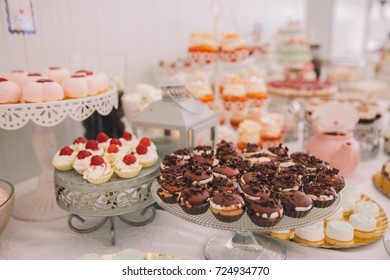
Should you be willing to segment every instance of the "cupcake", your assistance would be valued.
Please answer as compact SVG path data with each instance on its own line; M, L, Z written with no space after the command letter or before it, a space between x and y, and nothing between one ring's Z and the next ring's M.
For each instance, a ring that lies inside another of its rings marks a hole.
M302 181L294 174L284 174L280 173L282 174L276 174L270 181L272 185L274 190L280 192L298 191L301 189L302 185Z
M193 155L191 150L187 148L182 148L184 149L179 149L173 152L172 155L177 157L178 158L182 159L186 161L189 161Z
M302 218L306 216L311 210L313 207L313 202L311 198L309 197L304 193L299 191L290 191L288 192L284 192L280 193L279 197L283 206L284 212L285 215L294 218Z
M165 155L160 165L160 169L164 170L172 167L183 167L186 163L187 162L183 159L178 158L175 156L169 155Z
M289 149L287 147L283 147L282 144L279 144L279 146L268 147L265 151L267 153L272 157L276 158L279 157L288 157L288 153Z
M191 185L198 186L204 186L213 180L213 174L209 167L200 165L190 165L188 170L184 172L184 177Z
M127 146L129 149L130 150L134 150L137 145L138 145L139 141L136 136L130 133L131 132L124 131L121 138L119 139L123 145L123 146Z
M136 157L135 156L131 154L127 154L122 157L117 157L114 163L114 171L117 176L125 179L132 178L138 175L142 168L142 165L138 162ZM108 149L109 150L112 145L110 145Z
M240 173L238 169L234 167L232 167L225 165L220 165L213 168L212 167L212 172L215 177L221 177L226 178L237 181L240 177Z
M87 140L83 137L77 137L73 142L71 146L70 147L75 150L78 151L80 151L85 149L85 144L86 146Z
M154 165L156 162L158 158L158 154L157 154L156 150L151 149L150 151L148 148L148 147L140 143L136 148L135 153L136 151L136 156L139 161L144 168L150 167Z
M323 222L319 222L311 225L300 228L295 229L294 241L305 244L314 246L318 246L323 244L325 235L324 234L324 227Z
M94 155L103 156L104 152L104 149L99 147L99 145L97 141L95 140L88 140L86 144L85 145L85 149L91 152L93 156Z
M219 177L213 177L213 180L207 184L207 188L212 195L215 195L221 193L237 193L238 191L238 187L236 183L231 180L227 178Z
M82 150L78 152L74 162L73 164L73 168L74 168L76 172L82 175L87 167L89 166L91 158L93 156L91 152L87 150Z
M205 188L199 187L189 187L184 189L179 193L178 198L178 202L183 211L188 214L195 215L199 215L204 213L208 210L210 203L210 194Z
M120 150L118 146L114 144L110 144L107 149L105 154L104 155L104 156L108 162L109 163L112 165L114 165L114 163L119 156L120 158L123 154L127 154L125 153L120 152Z
M226 193L222 192L213 196L210 201L210 210L212 213L219 221L228 223L238 221L245 212L245 204L244 200L240 195L232 193Z
M52 161L53 166L58 170L63 171L65 171L72 170L74 161L75 161L76 156L76 152L68 146L65 146L56 153Z
M270 198L271 195L270 186L268 182L264 180L260 181L255 178L251 178L245 185L241 186L240 190L247 201L261 200Z
M371 216L364 214L356 213L358 214L353 214L349 217L349 221L352 225L354 228L354 237L362 240L366 240L374 237L375 235L377 220Z
M313 201L313 203L314 207L319 208L325 208L331 206L335 201L337 197L337 194L333 188L324 186L316 182L312 182L312 183L304 187L303 190Z
M334 169L322 169L317 173L316 177L316 181L323 184L328 184L332 187L333 187L336 192L337 193L338 193L344 188L345 184L344 178L339 174L339 170L332 168Z
M261 227L271 227L277 225L283 217L283 208L281 203L279 199L272 197L273 198L264 199L260 200L248 201L247 206L247 213L252 222L257 225Z
M100 156L96 155L91 158L89 166L86 168L83 174L83 178L89 182L93 184L100 184L109 181L113 173L113 170L108 162L106 162L104 158Z
M148 138L146 137L144 137L139 140L139 144L143 144L143 145L147 146L148 150L151 150L156 151L157 149L157 148L153 142Z
M343 221L329 221L327 224L325 232L325 242L330 245L339 246L350 246L354 244L354 228L350 223Z
M161 200L166 203L171 204L176 203L179 193L187 187L189 186L188 182L187 182L182 175L178 176L174 173L170 173L170 174L165 175L163 179L160 177L157 179L160 185L160 187L157 193Z
M260 173L261 175L267 177L267 178L271 178L278 172L278 168L280 168L272 161L268 162L264 162L260 164L254 164L252 168L249 170L251 171Z

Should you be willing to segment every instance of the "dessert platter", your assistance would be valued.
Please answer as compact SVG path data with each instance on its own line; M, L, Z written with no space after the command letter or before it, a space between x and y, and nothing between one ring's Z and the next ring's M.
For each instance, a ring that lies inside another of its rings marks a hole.
M86 140L82 137L75 138L72 145L63 147L55 154L52 163L55 168L54 176L56 200L58 205L64 210L70 213L68 224L73 231L81 233L88 233L98 229L110 219L112 244L115 245L115 236L114 217L118 218L124 223L135 226L141 226L153 220L155 215L155 209L150 206L154 201L150 194L150 186L158 173L159 163L155 145L146 137L139 140L130 133L125 131L122 138L110 138L104 132L100 132L95 139ZM97 217L103 218L95 225L88 228L81 228L72 224L75 218L84 224L85 220L80 216ZM123 216L126 214L140 211L141 220L133 221Z
M362 195L357 204L356 210L352 210L352 214L346 214L342 206L333 215L326 219L315 224L305 227L283 231L267 232L267 235L283 240L288 240L306 246L322 248L338 249L358 247L371 244L383 237L388 227L388 219L383 209L374 201L365 195ZM327 236L333 234L339 237L343 234L351 236L336 243L327 241ZM368 208L370 208L374 205L378 205L377 209L380 211L374 214L377 217L370 217ZM360 231L356 230L360 223ZM336 229L332 228L332 224ZM346 228L341 229L342 226Z
M260 258L279 259L285 258L284 248L279 242L262 235L256 239L252 233L257 232L261 233L273 230L283 230L310 225L331 216L340 206L342 201L340 192L344 185L344 180L337 170L330 168L327 163L307 153L299 152L288 154L288 148L281 145L262 149L256 145L250 145L240 153L231 142L221 141L214 150L209 146L197 146L191 149L180 149L163 158L160 169L160 174L152 186L152 194L157 203L164 209L183 219L199 225L231 231L214 237L205 245L204 254L207 259L256 259Z

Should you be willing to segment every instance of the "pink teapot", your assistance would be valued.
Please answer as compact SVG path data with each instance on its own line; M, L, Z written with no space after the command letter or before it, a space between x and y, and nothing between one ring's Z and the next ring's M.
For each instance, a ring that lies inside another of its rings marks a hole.
M341 174L346 177L353 173L360 161L360 149L358 141L353 136L353 130L359 120L357 111L352 105L334 102L319 106L312 112L312 119L314 127L315 133L309 140L307 146L308 151L315 156L329 163L333 167L339 169Z

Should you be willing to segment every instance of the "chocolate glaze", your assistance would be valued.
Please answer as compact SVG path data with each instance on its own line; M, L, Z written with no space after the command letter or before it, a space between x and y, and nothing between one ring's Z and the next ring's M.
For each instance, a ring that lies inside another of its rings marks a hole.
M329 185L334 188L337 193L338 193L344 188L345 184L344 178L339 174L339 170L338 170L334 168L332 169L323 169L318 172L316 176L316 182Z
M220 206L224 207L228 207L234 205L236 205L238 209L244 207L245 203L243 198L239 195L234 193L220 193L216 195L215 195L211 198L212 202Z
M273 162L272 161L270 162L266 162L258 164L254 164L250 169L250 171L254 172L258 172L265 176L272 177L276 174L278 170L278 166Z
M279 197L285 210L291 211L295 211L296 206L297 207L307 207L314 204L311 198L309 197L304 193L300 191L289 191L291 192L287 192L281 193L280 192Z
M213 194L224 192L236 193L238 188L236 184L231 180L227 178L219 177L214 177L212 181L211 182L207 184L207 189Z
M297 175L293 174L289 174L277 173L271 180L271 184L273 185L274 189L278 191L282 191L286 189L292 189L297 190L301 189L302 185L302 181L299 179Z
M210 166L216 165L214 164L218 162L212 154L208 154L204 153L201 155L195 155L192 157L192 161L196 163L203 164Z
M171 176L160 182L160 184L161 188L171 193L176 193L181 191L188 186L188 182L182 176L180 177Z
M336 192L333 188L328 186L321 183L316 182L312 182L312 183L304 187L303 192L304 190L304 193L313 195L317 197L319 197L322 195L329 196L333 195L334 198L338 197L337 196Z
M240 175L240 171L236 168L233 166L224 166L220 165L213 168L212 167L212 172L214 173L223 175L229 178L234 178L232 177L238 178Z
M178 200L179 204L184 205L186 204L186 202L191 205L200 205L209 202L210 198L211 197L209 192L204 188L190 187L188 187L181 191L178 196Z
M287 147L283 147L281 143L278 145L280 146L276 146L267 148L267 150L276 155L279 157L288 157L288 149Z
M241 190L244 194L245 195L262 199L267 199L271 196L271 192L268 185L256 182L254 183L250 182L250 183L242 187L241 186Z
M253 201L249 201L247 202L248 212L249 215L256 215L256 213L259 213L260 215L264 213L268 216L275 212L279 212L282 208L282 205L280 200L274 197L273 197L265 199Z

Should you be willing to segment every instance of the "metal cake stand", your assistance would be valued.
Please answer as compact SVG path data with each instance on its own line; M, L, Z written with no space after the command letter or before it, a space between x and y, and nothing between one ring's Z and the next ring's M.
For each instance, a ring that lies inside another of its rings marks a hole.
M249 218L246 213L237 221L232 223L224 223L217 220L210 211L200 215L190 215L184 212L178 204L166 204L159 198L156 192L159 187L158 181L155 181L152 186L152 194L156 202L164 209L174 215L182 219L199 225L224 230L226 231L213 236L204 246L204 255L206 259L224 259L228 260L237 259L272 259L277 260L286 258L286 251L282 242L276 239L266 236L260 233L272 231L287 230L307 226L323 220L333 214L340 207L342 200L340 193L335 201L329 208L313 208L305 218L292 218L284 216L280 222L273 227L260 227L254 224Z
M89 233L101 228L108 220L110 224L111 244L115 245L116 234L115 233L115 218L129 225L136 226L142 226L152 221L155 216L155 209L151 204L155 203L153 198L150 194L152 183L159 172L160 160L154 166L147 168L143 168L136 177L129 179L121 179L114 174L108 182L101 184L92 184L83 179L82 175L73 170L69 171L61 171L55 170L54 174L56 201L61 208L70 213L68 220L68 224L71 229L78 233ZM95 221L97 217L98 222L91 226L78 227L77 221L83 224L86 220L81 216L86 216ZM134 220L124 217L131 212Z
M36 189L16 199L13 215L18 219L32 221L41 221L57 219L66 216L66 213L58 207L55 201L53 175L54 168L51 163L54 155L58 148L56 138L53 127L59 124L68 116L72 119L77 121L81 121L86 119L96 111L102 115L108 115L113 109L118 107L118 99L117 90L114 86L107 91L97 95L84 98L63 100L54 102L35 103L3 104L0 105L0 128L7 130L14 130L19 129L26 125L30 120L35 123L35 129L32 136L34 150L41 168L41 172L38 178L38 185Z

